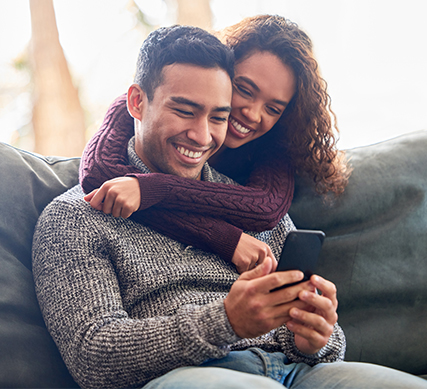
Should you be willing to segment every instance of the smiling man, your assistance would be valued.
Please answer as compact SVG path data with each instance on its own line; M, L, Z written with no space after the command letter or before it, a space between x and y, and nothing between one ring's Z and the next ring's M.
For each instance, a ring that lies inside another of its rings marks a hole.
M162 83L157 88L151 102L148 96L138 84L131 85L128 94L128 108L131 114L135 119L135 149L139 157L152 172L161 172L199 180L204 163L219 149L225 139L228 117L231 110L231 93L232 89L230 75L224 70L220 68L201 68L194 65L176 63L164 67L162 74Z

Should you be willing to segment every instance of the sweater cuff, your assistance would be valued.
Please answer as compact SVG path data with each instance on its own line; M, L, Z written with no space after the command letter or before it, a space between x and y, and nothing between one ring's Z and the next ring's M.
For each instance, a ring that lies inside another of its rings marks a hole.
M168 194L169 190L167 185L156 177L154 173L148 174L140 174L130 173L125 175L128 177L133 177L138 179L140 190L140 206L138 211L147 209L151 207L159 202Z
M279 339L280 337L284 348L284 352L291 361L297 363L305 363L311 366L313 366L319 363L328 363L342 361L344 360L346 348L346 341L344 333L338 323L335 323L334 327L334 331L330 337L327 344L320 350L317 353L309 355L301 352L297 347L295 343L294 334L284 325L279 328Z
M242 230L228 223L224 223L225 226L220 230L216 230L212 238L210 245L211 245L211 250L225 260L231 263L233 256L243 232Z

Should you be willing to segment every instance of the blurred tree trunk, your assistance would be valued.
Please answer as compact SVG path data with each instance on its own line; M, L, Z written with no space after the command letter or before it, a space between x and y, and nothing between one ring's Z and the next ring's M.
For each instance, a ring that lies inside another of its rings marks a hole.
M31 19L32 25L31 56L31 63L33 71L34 92L33 113L33 125L35 140L35 152L45 155L74 156L81 156L85 143L85 129L84 114L79 99L77 91L73 84L63 50L60 44L53 4L53 0L30 0Z
M212 27L212 14L210 6L210 0L177 0L177 23L183 25L187 25L196 26L204 29L209 31Z

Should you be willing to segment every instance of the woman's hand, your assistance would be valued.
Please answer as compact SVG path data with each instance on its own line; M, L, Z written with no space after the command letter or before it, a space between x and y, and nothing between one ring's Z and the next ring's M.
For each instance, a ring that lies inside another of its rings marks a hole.
M309 309L299 309L294 307L290 310L289 314L292 319L286 323L287 327L295 334L295 344L300 351L306 354L314 354L327 344L329 339L333 332L335 323L337 322L338 316L336 312L338 305L336 294L336 286L331 282L326 280L319 276L315 275L310 278L310 282L315 288L321 292L321 295L305 290L300 292L298 295L299 300L308 304Z
M105 182L99 189L96 189L84 197L85 201L89 202L92 207L107 214L111 214L115 217L120 217L127 218L139 209L141 199L140 194L140 188L138 180L134 177L119 177Z
M272 263L273 271L276 269L277 265L272 252L268 245L249 235L244 233L242 233L241 237L235 250L234 254L232 258L232 262L236 267L239 274L252 269L258 264L260 264L264 261L266 257L270 257L273 259Z

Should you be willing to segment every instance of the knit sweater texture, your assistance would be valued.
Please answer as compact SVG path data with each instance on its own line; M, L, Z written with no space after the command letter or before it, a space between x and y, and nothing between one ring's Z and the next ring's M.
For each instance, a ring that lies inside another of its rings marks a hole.
M272 229L288 211L292 201L294 186L293 170L286 161L277 161L273 164L267 164L254 170L245 186L238 186L197 181L175 176L155 173L143 174L130 163L127 156L127 147L129 139L134 135L134 123L126 108L126 94L116 99L110 107L99 130L87 144L82 157L80 169L80 183L86 193L98 188L107 180L125 175L136 177L140 184L141 201L139 211L132 215L133 220L149 226L166 235L183 243L192 245L201 249L214 252L226 260L231 261L243 230L263 231Z
M37 295L46 324L69 370L78 384L85 388L115 388L141 386L177 367L198 365L210 358L222 358L232 350L240 350L255 346L270 352L283 351L292 362L305 362L311 364L343 360L346 340L338 324L327 345L315 355L304 355L296 348L292 334L284 325L256 339L241 339L234 332L227 318L223 302L231 286L238 277L235 266L215 255L181 243L161 234L146 226L128 219L116 218L93 209L83 199L84 194L80 186L76 186L50 203L43 212L36 227L33 245L33 271ZM295 227L287 214L273 230L251 234L269 245L278 258L287 233ZM217 173L206 164L202 175L205 181L232 184L231 180ZM149 171L130 149L131 161L144 172Z

